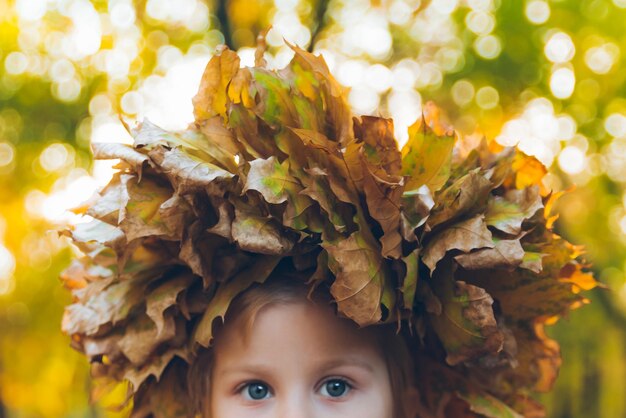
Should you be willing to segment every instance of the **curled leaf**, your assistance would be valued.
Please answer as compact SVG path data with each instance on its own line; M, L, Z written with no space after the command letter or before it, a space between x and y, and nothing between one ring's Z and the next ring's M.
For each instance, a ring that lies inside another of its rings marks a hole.
M380 239L382 246L382 253L383 257L389 257L399 259L402 255L402 236L400 232L401 200L403 192L403 179L391 177L382 172L375 174L369 168L367 163L364 163L363 176L363 185L367 204L370 215L380 224L383 231L383 235ZM386 177L382 178L378 175L383 175Z
M462 267L469 270L488 269L496 269L513 270L522 264L525 254L524 250L518 240L497 240L493 248L480 249L467 254L458 255L454 258Z
M239 64L240 60L236 52L227 49L211 58L204 71L197 94L193 99L194 111L194 115L196 119L202 121L216 115L225 115L227 102L227 88L230 82L239 69Z
M503 348L504 337L497 327L497 323L493 311L493 298L483 289L463 282L453 280L451 269L447 266L430 281L433 292L441 302L442 309L440 315L434 314L429 315L429 320L438 336L443 344L447 354L446 360L448 364L455 365L465 361L475 359L483 355L497 353Z
M518 235L522 230L522 223L533 216L536 212L543 208L543 205L538 186L533 186L522 190L509 190L503 197L495 196L490 199L486 214L486 220L487 224L511 235Z
M492 248L496 245L493 242L491 233L487 228L482 215L479 215L464 221L462 221L448 227L433 237L429 243L425 246L422 258L423 262L428 266L432 273L435 269L437 264L445 255L448 251L455 250L460 250L464 252L469 252L475 249L484 248Z

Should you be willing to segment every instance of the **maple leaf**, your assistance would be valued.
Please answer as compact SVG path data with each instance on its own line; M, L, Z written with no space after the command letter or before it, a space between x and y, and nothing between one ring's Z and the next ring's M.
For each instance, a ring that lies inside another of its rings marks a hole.
M437 135L428 125L424 116L409 128L409 138L402 150L402 166L403 174L409 176L405 186L407 190L416 189L423 185L427 185L433 192L439 190L449 178L450 174L452 151L455 141L455 135Z
M336 277L331 288L331 292L337 303L339 311L362 326L377 323L381 318L382 314L380 304L385 293L385 287L389 286L389 273L377 245L368 241L364 235L358 231L346 238L342 238L335 242L328 241L322 244L328 254L330 260L329 267ZM386 301L388 307L394 306L392 302Z

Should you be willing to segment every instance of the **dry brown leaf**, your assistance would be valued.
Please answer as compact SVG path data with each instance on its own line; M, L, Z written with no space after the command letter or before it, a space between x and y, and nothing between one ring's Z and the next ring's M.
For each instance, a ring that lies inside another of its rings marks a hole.
M519 241L520 240L500 240L495 242L494 248L487 248L456 256L455 259L462 267L469 270L488 269L502 269L511 271L521 265L523 261L525 253Z
M431 239L425 247L422 257L423 262L429 267L431 274L435 269L437 264L445 255L448 251L455 250L460 250L464 252L469 252L475 249L486 248L492 248L495 246L492 239L492 234L487 228L482 215L479 215L467 220L459 222L450 226L437 234Z

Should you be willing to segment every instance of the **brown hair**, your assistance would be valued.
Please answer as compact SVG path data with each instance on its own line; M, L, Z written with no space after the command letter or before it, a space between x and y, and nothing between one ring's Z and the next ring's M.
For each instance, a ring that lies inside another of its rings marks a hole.
M238 319L244 321L244 336L250 334L249 330L253 327L257 315L266 307L284 304L300 303L307 298L315 303L327 304L332 302L328 291L320 291L318 287L307 295L308 288L303 280L292 277L281 276L270 279L263 284L254 286L238 295L232 302L227 311L223 324L215 324L213 335L218 339L220 331L225 325L233 322ZM404 331L398 332L396 324L390 324L374 325L366 328L372 331L384 357L388 370L393 399L394 413L394 418L409 418L404 410L403 395L406 389L414 384L414 365L409 352L408 341L409 337ZM200 350L196 359L189 367L188 380L188 385L191 398L201 418L210 418L210 405L208 401L210 390L210 379L213 362L213 350L209 348Z

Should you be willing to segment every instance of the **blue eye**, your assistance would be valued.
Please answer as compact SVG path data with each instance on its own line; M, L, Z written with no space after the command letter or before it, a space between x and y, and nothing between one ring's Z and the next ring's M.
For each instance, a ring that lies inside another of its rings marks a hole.
M259 382L253 382L247 384L242 388L242 392L244 396L250 400L261 400L269 397L270 393L269 387L265 383Z
M330 379L324 383L321 389L323 395L331 397L336 398L344 396L348 393L351 388L349 383L342 379Z

